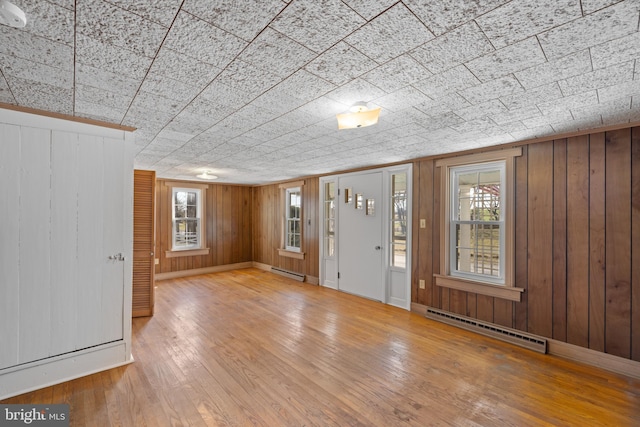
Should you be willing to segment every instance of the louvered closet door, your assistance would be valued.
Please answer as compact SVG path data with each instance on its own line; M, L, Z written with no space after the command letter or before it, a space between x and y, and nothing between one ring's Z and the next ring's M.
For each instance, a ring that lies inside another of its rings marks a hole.
M132 317L138 317L149 316L153 315L154 303L154 267L155 249L154 240L155 196L155 171L134 170L134 215L133 272Z

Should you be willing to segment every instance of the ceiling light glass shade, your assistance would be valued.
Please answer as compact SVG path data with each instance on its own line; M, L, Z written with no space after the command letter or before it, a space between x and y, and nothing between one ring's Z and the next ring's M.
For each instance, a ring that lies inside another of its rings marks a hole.
M349 129L365 127L377 124L381 108L368 109L365 103L358 103L350 108L350 112L341 114L337 114L338 125L338 129Z
M214 180L218 178L216 175L211 175L207 172L209 171L205 171L200 174L196 176L199 178L209 180Z

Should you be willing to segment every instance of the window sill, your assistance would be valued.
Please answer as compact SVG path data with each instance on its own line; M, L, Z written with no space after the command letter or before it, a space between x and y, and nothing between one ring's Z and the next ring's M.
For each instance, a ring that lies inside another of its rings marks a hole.
M278 249L278 255L285 257L293 258L298 259L304 259L305 253L301 252L298 252L290 251L282 249Z
M171 251L166 251L164 255L168 258L171 258L191 256L208 255L211 249L207 248L204 248L202 249L177 250Z
M497 285L486 283L468 280L456 277L439 275L434 275L436 280L435 283L437 286L460 290L503 299L519 302L521 301L521 296L525 289L513 287Z

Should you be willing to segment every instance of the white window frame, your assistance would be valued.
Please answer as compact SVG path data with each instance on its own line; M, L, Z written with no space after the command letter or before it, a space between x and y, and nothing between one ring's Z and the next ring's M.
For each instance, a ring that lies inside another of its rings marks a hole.
M515 157L523 155L521 147L516 147L495 151L441 159L436 161L436 167L440 167L441 175L440 254L440 273L434 275L437 286L460 290L520 302L523 289L515 286L515 232L514 228L515 220L515 194L514 190L515 174ZM475 169L493 165L494 166L501 161L504 165L504 179L501 185L502 200L501 213L504 222L503 233L503 242L501 248L501 268L503 272L499 280L489 278L485 275L471 274L461 274L451 267L455 261L455 238L452 233L452 228L456 225L451 221L452 215L452 208L456 196L453 192L456 188L452 177L455 171Z
M285 189L285 250L293 252L301 252L302 240L302 217L301 213L302 209L302 196L301 187L294 187ZM297 195L298 201L298 208L299 216L297 217L291 216L291 201L292 195ZM299 237L298 241L300 246L294 246L289 244L293 239L295 242L295 234L292 230L291 224L296 222L298 223Z
M281 256L300 259L305 259L305 253L303 252L304 244L304 180L289 182L280 184L279 188L281 192L281 243L277 253ZM299 220L300 226L300 247L291 246L287 244L288 240L288 233L289 213L289 195L294 192L300 192L300 216Z
M207 243L206 238L206 195L207 185L187 182L182 182L166 181L165 184L167 186L168 206L171 211L169 228L171 228L170 234L171 238L170 249L165 251L165 256L169 258L202 255L209 255L210 249L206 247ZM184 247L177 247L175 244L176 239L175 214L175 193L179 191L197 192L197 217L199 220L197 244Z
M202 240L202 214L202 190L195 188L177 187L173 187L171 199L172 201L172 251L177 251L199 249L201 248ZM176 217L176 193L195 193L196 197L196 214L194 218L189 217L181 218ZM195 235L196 241L194 244L178 245L177 241L180 236L178 231L177 222L187 220L195 221L197 230Z

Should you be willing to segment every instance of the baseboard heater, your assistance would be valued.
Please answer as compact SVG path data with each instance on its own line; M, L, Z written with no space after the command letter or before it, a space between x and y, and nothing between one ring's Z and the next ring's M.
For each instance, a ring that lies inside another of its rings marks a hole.
M547 340L541 337L497 325L487 322L448 312L430 307L427 307L425 317L467 330L504 341L510 343L535 351L546 354L547 350Z
M305 279L305 275L303 274L298 273L289 271L275 267L271 267L271 272L290 278L298 281L303 282Z

